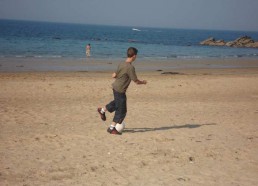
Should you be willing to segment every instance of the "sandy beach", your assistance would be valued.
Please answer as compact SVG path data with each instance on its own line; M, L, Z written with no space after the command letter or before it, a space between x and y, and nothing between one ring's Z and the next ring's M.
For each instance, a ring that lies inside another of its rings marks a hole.
M233 68L172 68L161 67L154 64L152 68L147 71L142 70L147 65L134 63L139 68L138 75L139 79L146 79L149 84L140 86L132 83L127 91L128 105L128 113L126 119L126 128L122 135L109 135L106 130L112 120L113 114L107 113L107 121L102 123L96 110L98 106L103 106L111 100L113 96L111 88L111 69L100 71L83 69L79 71L70 72L66 71L53 72L45 71L8 71L7 63L1 61L0 86L0 185L30 186L39 185L61 186L80 185L146 185L150 186L165 185L197 185L205 186L209 185L254 186L258 184L258 69L248 62L239 60L244 65ZM23 66L13 65L19 69L26 68L25 60ZM207 67L212 64L206 61Z

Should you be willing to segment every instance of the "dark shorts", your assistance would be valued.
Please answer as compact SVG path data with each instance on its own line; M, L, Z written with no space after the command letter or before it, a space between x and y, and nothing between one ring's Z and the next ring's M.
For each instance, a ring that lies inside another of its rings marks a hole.
M123 121L126 115L127 111L127 98L125 93L120 93L114 90L113 89L114 99L114 100L110 102L110 103L106 105L106 109L111 113L115 111L115 116L114 114L113 122L121 124Z

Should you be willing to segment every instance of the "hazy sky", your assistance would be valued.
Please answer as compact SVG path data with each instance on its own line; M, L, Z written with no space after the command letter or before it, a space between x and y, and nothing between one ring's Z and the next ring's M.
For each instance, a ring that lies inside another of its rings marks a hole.
M181 28L213 29L242 30L258 31L258 0L0 0L0 19L38 20L43 21L63 22L74 23L98 24L113 25L138 26L158 27Z

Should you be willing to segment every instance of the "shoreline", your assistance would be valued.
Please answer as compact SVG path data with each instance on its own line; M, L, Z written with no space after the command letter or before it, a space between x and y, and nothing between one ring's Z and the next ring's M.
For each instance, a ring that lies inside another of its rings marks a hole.
M74 59L60 59L24 58L0 58L0 73L5 72L45 72L52 71L57 72L61 71L67 72L92 71L90 72L99 71L114 71L120 62L124 61L124 58L118 59L96 59L92 58ZM137 71L153 71L160 70L164 71L186 69L219 69L242 68L258 68L258 59L254 58L230 58L222 59L218 58L212 59L208 58L198 59L174 59L170 60L142 59L139 58L133 63Z

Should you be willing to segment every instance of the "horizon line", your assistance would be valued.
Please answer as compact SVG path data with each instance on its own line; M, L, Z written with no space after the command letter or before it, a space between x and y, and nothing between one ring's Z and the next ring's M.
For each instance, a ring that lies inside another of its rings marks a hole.
M14 21L35 22L48 23L65 24L83 25L87 25L102 26L113 26L122 27L139 28L146 28L163 29L170 29L187 30L196 30L213 31L232 31L249 32L258 32L258 30L241 30L223 29L214 29L196 28L187 28L173 27L151 26L145 26L127 25L109 24L103 24L89 23L73 22L53 21L47 20L49 21L44 20L40 20L26 19L18 19L0 18L0 20L9 21Z

